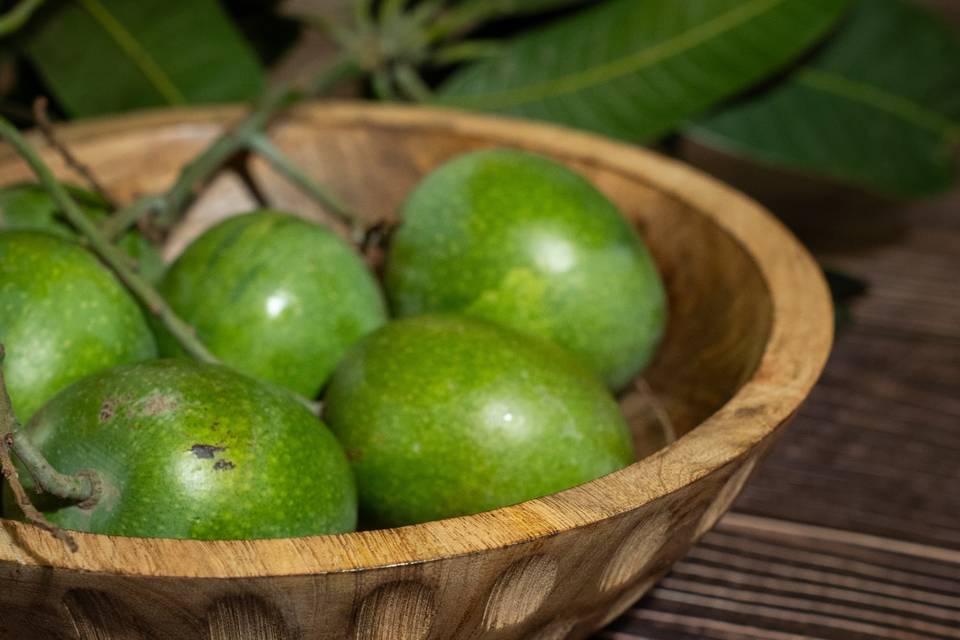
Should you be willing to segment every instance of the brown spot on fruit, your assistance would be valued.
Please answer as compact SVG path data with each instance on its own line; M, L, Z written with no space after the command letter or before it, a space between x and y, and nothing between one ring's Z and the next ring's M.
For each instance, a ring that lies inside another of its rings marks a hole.
M160 394L151 396L145 401L141 410L141 414L145 416L155 416L162 413L170 412L176 409L178 405L176 399Z
M214 459L215 453L225 451L226 447L207 444L194 444L190 450L198 459Z
M98 415L100 422L105 422L111 419L115 414L118 403L117 399L112 398L104 401L100 407L99 416Z
M231 461L227 460L219 460L213 465L213 469L217 471L227 471L231 470L235 468L235 464Z

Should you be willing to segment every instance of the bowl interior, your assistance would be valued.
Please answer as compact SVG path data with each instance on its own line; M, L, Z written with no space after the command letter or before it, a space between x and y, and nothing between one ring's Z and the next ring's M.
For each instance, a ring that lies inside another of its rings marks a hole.
M575 147L567 153L550 154L583 174L611 198L642 235L656 260L668 290L670 313L667 333L652 365L620 395L621 404L634 432L638 454L641 458L689 431L722 406L754 372L769 337L772 318L771 298L758 266L736 240L700 212L639 176L577 157ZM475 149L493 146L522 147L517 141L481 139L450 129L414 131L363 126L327 128L295 120L276 130L275 142L286 152L365 215L393 218L409 191L426 173L452 156ZM324 212L258 159L251 163L252 178L271 205L324 219Z
M625 217L638 229L657 262L668 292L670 317L667 332L653 364L620 395L621 405L635 435L638 457L642 458L689 431L721 407L755 371L769 337L773 314L771 298L758 265L736 239L678 194L665 191L657 177L597 161L594 156L580 154L574 145L549 150L548 154L579 171L618 204ZM482 136L455 126L413 127L363 119L317 119L304 112L289 118L272 129L275 144L354 209L371 220L394 218L406 195L426 173L452 156L482 147L509 146L544 153L542 146L505 136L499 140L488 131ZM83 159L121 200L164 188L174 180L180 168L221 129L219 113L207 110L178 119L175 112L158 113L156 127L138 117L138 125L126 129L112 122L102 134L90 124L67 139L76 154ZM336 226L336 221L262 161L253 156L242 173L232 170L221 173L200 197L164 250L170 260L195 236L224 217L267 204ZM19 162L0 164L0 183L31 177ZM51 158L59 173L71 173Z
M728 507L777 428L797 409L823 367L830 344L832 317L827 290L807 252L760 206L716 181L653 153L597 137L540 124L417 108L328 103L306 106L273 126L274 142L316 178L372 220L392 216L408 192L425 173L453 155L481 147L513 146L552 156L579 171L613 199L646 240L659 265L669 292L671 320L662 347L643 379L621 395L622 406L633 427L644 461L567 491L485 513L394 529L302 538L218 542L131 538L78 534L81 550L74 555L39 529L18 522L0 521L0 567L30 565L76 569L78 576L97 573L126 576L310 579L312 575L337 575L350 593L359 593L351 575L371 589L379 579L418 571L414 565L446 570L446 560L467 563L482 556L495 564L525 550L557 548L557 557L576 562L597 552L593 539L618 545L614 565L630 550L646 545L653 528L671 551L659 553L662 570ZM168 187L184 164L241 114L237 108L203 108L135 114L66 126L59 136L122 202ZM166 256L171 258L196 234L223 217L268 204L322 220L330 217L255 158L216 177L167 243ZM28 168L8 149L0 148L0 185L33 178ZM81 181L47 148L43 153L58 175ZM666 448L666 430L683 437ZM589 538L592 542L571 556L574 543Z

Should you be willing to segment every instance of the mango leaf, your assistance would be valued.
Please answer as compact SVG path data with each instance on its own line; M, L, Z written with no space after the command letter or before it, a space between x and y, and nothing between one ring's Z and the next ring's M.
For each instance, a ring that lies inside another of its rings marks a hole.
M818 40L841 16L848 2L843 0L610 0L524 35L508 44L500 56L463 68L439 88L439 104L497 112L567 124L634 141L649 141L670 131L680 123L781 68Z
M919 196L949 188L955 175L953 152L960 139L960 40L945 23L923 10L899 0L861 0L834 39L786 80L693 126L686 132L701 144L768 162L850 182L890 195Z
M25 52L64 109L72 116L84 116L150 106L225 101L249 98L257 94L263 85L263 71L255 55L215 0L74 0L57 3L35 21L25 41Z

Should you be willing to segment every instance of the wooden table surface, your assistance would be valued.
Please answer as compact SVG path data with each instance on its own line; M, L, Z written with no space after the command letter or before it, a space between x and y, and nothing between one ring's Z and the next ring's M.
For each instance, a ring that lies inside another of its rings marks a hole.
M870 291L852 305L852 322L839 333L832 356L819 385L729 513L651 593L596 638L608 640L663 639L903 639L960 638L960 191L930 202L847 215L836 200L831 214L801 224L804 239L825 265L869 281Z

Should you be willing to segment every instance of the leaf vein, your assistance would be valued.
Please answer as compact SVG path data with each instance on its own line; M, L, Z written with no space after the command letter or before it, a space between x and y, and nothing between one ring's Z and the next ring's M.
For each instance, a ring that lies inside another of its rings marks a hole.
M732 10L694 27L670 39L631 54L585 70L516 89L475 96L451 96L446 102L482 109L494 110L515 107L527 102L534 102L575 92L611 81L685 52L782 5L787 0L752 0L738 5Z
M129 57L153 86L170 105L186 104L186 98L172 80L154 59L136 40L118 19L98 0L78 0L79 3Z
M906 97L892 93L880 87L851 79L836 73L810 67L805 67L798 71L796 78L799 83L809 88L832 94L891 114L910 124L942 135L947 138L960 138L960 123L929 109Z

